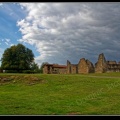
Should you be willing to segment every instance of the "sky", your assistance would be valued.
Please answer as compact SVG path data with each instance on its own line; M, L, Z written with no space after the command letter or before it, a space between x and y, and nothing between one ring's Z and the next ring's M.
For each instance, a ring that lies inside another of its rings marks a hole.
M77 64L82 57L89 60L94 64L97 62L99 54L104 53L106 60L114 60L119 63L120 59L120 2L37 2L39 3L29 2L0 2L0 60L5 49L9 48L13 45L20 43L24 45L28 48L32 50L35 56L35 62L40 66L43 62L62 64L66 65L68 59L72 64Z

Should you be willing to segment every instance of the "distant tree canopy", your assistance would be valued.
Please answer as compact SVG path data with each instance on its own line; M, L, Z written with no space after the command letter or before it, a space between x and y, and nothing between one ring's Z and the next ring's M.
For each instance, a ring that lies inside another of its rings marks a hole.
M31 66L31 70L32 70L36 73L40 73L40 69L38 64L34 62L33 62Z
M33 50L29 50L31 49L25 47L24 45L20 44L12 46L11 47L6 49L3 54L1 61L1 68L7 70L17 70L19 72L21 70L30 70L31 68L31 66L33 66L34 59L34 55L32 51Z

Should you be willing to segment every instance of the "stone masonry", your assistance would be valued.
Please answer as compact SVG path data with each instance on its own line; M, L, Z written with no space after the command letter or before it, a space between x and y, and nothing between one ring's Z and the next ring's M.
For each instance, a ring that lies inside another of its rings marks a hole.
M71 64L71 63L68 59L67 61L67 65L50 64L48 64L44 65L43 69L43 73L46 74L79 74L83 73L81 74L92 73L98 73L113 72L120 72L120 62L117 63L116 61L106 61L105 57L103 53L101 53L100 55L99 53L98 60L95 64L94 66L93 63L91 61L84 59L86 58L81 58L79 62L77 63L79 64Z
M65 65L51 64L45 64L43 67L43 73L46 74L66 74L67 73L66 68L66 66Z
M71 62L67 60L67 73L70 74L68 73L74 74L78 73L78 71L77 64L71 64Z
M94 71L94 67L92 63L93 62L88 61L90 60L85 60L85 58L84 58L80 59L80 60L78 64L78 73L93 73Z
M111 72L120 72L120 62L117 63L116 61L106 61L105 57L103 53L101 53L98 58L98 60L96 64L95 65L95 72L98 73Z
M101 53L98 58L97 64L96 62L95 64L95 72L98 73L103 73L107 71L107 65L106 60L103 53Z

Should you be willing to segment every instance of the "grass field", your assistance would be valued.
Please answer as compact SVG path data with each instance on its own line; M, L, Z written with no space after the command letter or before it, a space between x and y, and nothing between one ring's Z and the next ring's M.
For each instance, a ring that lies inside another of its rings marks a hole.
M120 73L112 73L92 74L88 74L82 75L84 74L63 75L61 74L57 75L48 74L50 75L38 74L9 74L1 73L0 76L0 115L120 115Z

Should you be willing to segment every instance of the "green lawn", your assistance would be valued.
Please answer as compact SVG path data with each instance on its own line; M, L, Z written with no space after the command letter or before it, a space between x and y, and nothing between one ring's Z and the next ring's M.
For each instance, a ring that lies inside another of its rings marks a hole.
M1 74L0 75L1 78L7 76L12 79L9 80L11 81L2 82L1 80L0 85L0 115L74 115L72 114L79 115L120 115L120 73L113 73L91 74L81 74L65 75L54 75L48 74L50 75L38 74L3 74L5 73ZM40 79L37 79L33 76L35 76Z

